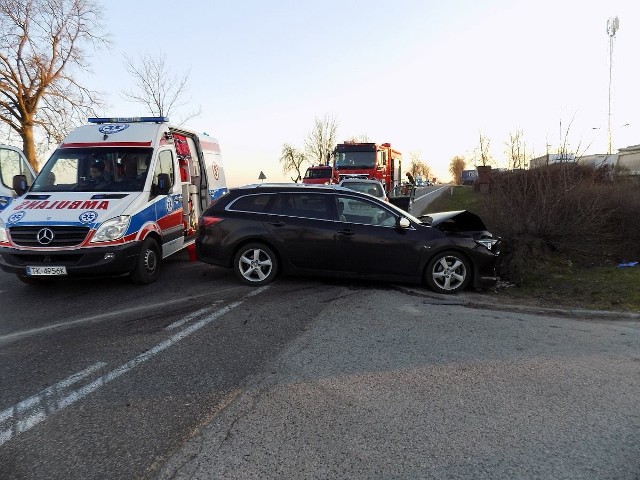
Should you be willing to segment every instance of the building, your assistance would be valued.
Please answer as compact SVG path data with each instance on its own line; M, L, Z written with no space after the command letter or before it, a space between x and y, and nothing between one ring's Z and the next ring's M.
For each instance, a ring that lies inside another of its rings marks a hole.
M615 167L618 158L618 154L594 154L592 155L585 155L577 158L577 162L580 164L594 167L595 168L606 166Z
M551 154L547 154L530 160L530 168L536 168L547 165L556 163L569 162L575 162L576 160L575 155L571 153L555 154Z
M640 175L640 145L637 145L624 148L618 150L616 168L631 175Z
M617 154L594 154L577 157L573 154L568 154L564 156L556 154L549 154L535 158L530 160L530 168L535 168L551 164L565 162L576 162L580 164L596 167L609 166L620 170L620 173L625 173L631 175L640 175L640 144L619 149Z

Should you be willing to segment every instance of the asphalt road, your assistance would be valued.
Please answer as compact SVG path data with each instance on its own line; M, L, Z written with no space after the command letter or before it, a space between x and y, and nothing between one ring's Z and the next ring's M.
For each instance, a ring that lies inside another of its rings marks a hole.
M63 282L33 288L0 271L0 479L267 478L638 478L640 471L640 325L637 319L551 316L492 308L469 308L487 295L437 296L417 286L286 278L260 290L240 285L231 272L188 260L185 252L166 262L160 281L148 287L133 286L126 278Z
M158 467L171 453L242 391L248 377L259 374L291 340L309 326L322 306L333 298L337 287L318 284L286 284L257 291L239 284L230 272L194 262L188 262L184 254L166 263L161 280L152 286L134 287L125 279L106 279L91 281L67 281L42 288L23 285L12 276L0 274L2 313L0 320L0 479L85 479L142 478Z
M483 479L512 478L543 479L636 479L640 478L640 326L638 321L554 317L472 308L451 304L463 299L447 299L418 290L360 289L346 289L320 311L306 332L294 340L237 398L162 468L158 479L256 479L261 478L330 479Z
M421 215L427 208L430 202L439 196L447 193L451 187L447 185L434 185L432 186L416 187L415 197L412 205L410 213L415 216Z

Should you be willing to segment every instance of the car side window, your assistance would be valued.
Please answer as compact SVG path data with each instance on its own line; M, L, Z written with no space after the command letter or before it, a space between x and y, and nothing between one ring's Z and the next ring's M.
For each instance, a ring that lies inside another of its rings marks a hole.
M352 197L339 195L337 198L338 205L337 206L341 221L378 226L395 226L396 222L396 216L390 211L373 202L363 199Z
M274 194L252 194L250 195L246 195L238 198L227 207L227 210L247 212L263 213L267 211L268 204L273 200Z
M333 208L332 210L331 203L332 195L311 193L295 193L282 193L278 195L278 198L271 210L271 213L296 217L317 219L334 220Z

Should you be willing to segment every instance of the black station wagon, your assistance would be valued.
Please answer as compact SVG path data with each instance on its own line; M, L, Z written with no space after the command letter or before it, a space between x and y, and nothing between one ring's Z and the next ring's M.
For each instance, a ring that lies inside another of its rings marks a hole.
M257 286L269 283L280 273L345 277L371 278L401 282L424 283L438 293L454 293L470 285L479 289L493 286L498 280L495 272L498 259L497 240L488 232L479 217L468 211L436 213L417 218L404 211L371 196L337 186L282 184L259 184L236 188L218 199L203 213L199 223L199 232L196 242L196 258L203 262L234 269L238 278L244 283Z

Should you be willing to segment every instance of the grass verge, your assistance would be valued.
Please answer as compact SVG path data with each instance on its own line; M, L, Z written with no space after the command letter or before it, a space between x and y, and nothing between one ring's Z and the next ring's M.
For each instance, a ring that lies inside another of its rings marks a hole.
M578 308L617 311L640 312L640 266L621 268L616 265L588 267L579 266L561 258L550 258L542 262L537 270L530 273L521 286L511 286L507 283L500 286L496 292L497 296L509 301L544 307ZM482 209L480 195L469 187L454 187L453 190L449 189L429 205L428 210L432 212L466 209L478 214Z

